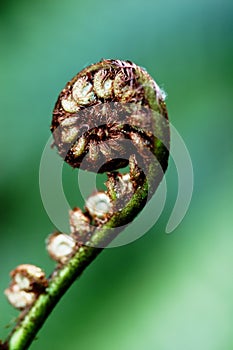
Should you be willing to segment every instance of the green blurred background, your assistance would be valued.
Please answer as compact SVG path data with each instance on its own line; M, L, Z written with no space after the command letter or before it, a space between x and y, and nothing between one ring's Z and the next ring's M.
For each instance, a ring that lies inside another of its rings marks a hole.
M1 104L0 151L1 161L0 184L1 207L0 264L0 337L6 336L18 313L7 302L3 293L9 282L9 271L20 263L31 263L40 266L50 273L54 265L47 255L44 243L46 238L54 229L43 207L39 193L38 172L41 154L50 134L49 129L52 109L58 94L68 80L85 66L105 58L129 59L144 67L168 93L167 104L171 121L183 137L190 152L193 163L195 179L193 198L187 215L179 227L170 236L163 233L175 201L177 190L177 172L171 159L167 174L168 192L166 207L160 219L146 235L130 245L104 251L67 293L48 320L30 349L37 350L42 349L145 350L233 350L233 219L232 160L233 32L233 0L191 0L99 1L59 1L43 0L39 2L10 0L0 3L0 53ZM78 195L72 198L73 182L65 180L65 187L73 205L80 205L81 201ZM75 175L65 169L67 179Z

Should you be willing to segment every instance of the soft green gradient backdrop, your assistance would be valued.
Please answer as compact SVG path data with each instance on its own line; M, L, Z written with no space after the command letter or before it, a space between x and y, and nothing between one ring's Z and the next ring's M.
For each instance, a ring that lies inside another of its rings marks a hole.
M191 154L194 168L195 182L193 199L188 213L178 229L169 236L163 232L175 200L177 189L177 174L172 160L167 174L168 194L165 211L159 221L144 237L132 244L119 248L106 250L88 269L62 300L45 325L31 349L84 350L231 350L233 346L233 234L232 146L233 46L233 0L170 0L122 1L93 0L81 1L74 0L60 1L43 0L35 2L11 0L0 4L0 56L1 102L0 153L1 159L0 186L1 203L0 270L0 336L4 338L9 331L4 326L12 324L17 313L7 302L2 293L9 283L8 273L18 264L27 262L39 265L49 273L54 267L45 250L44 242L48 234L54 230L41 202L38 183L38 171L41 153L50 134L49 128L53 106L58 94L68 80L86 65L104 58L129 59L146 68L149 72L168 93L167 103L171 120L183 137ZM82 201L71 196L71 202L79 206ZM72 188L66 180L67 193L72 193Z

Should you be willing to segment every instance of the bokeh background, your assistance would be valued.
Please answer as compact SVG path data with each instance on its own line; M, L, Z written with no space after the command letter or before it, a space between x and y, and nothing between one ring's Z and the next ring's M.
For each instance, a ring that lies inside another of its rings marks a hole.
M55 228L44 210L39 191L38 173L41 154L50 135L49 128L52 110L58 94L68 80L85 66L105 58L129 59L146 68L168 94L167 104L171 121L185 140L193 162L195 179L193 198L187 215L178 228L170 235L163 233L175 201L177 190L177 173L172 159L167 173L168 194L165 209L159 220L149 232L140 239L129 245L104 251L65 295L48 320L31 347L32 350L46 349L141 350L231 350L233 346L233 221L232 158L233 34L233 0L158 0L80 1L74 0L60 1L44 0L35 2L27 0L1 2L0 9L0 144L1 167L0 176L1 215L0 231L0 338L6 336L18 313L7 302L3 293L9 282L9 272L20 263L31 263L40 266L50 273L54 265L46 253L44 240ZM64 185L72 205L81 205L82 201L73 188L74 173L64 168Z

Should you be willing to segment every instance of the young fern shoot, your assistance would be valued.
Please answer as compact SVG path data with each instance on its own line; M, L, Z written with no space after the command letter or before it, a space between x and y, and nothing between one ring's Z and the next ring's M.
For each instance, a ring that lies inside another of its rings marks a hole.
M84 211L77 207L70 211L70 234L56 232L50 235L46 242L48 253L56 264L54 271L47 279L41 269L32 265L21 265L11 272L12 283L5 293L10 303L21 311L16 324L6 341L0 344L0 349L19 350L27 349L51 312L62 296L82 272L109 243L134 219L154 193L162 179L168 163L170 133L164 93L144 69L129 61L105 59L84 69L68 82L60 94L54 108L51 129L54 140L54 144L60 156L72 167L99 173L107 172L106 190L94 192L85 202ZM127 165L129 170L126 174L119 170Z

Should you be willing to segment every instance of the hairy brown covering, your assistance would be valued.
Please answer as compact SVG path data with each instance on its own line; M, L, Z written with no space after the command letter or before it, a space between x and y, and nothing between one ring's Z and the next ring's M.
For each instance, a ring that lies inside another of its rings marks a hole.
M65 87L60 94L54 108L51 129L54 137L54 141L59 153L65 161L75 168L80 167L84 169L96 172L112 171L127 165L131 154L136 154L137 161L144 166L152 160L147 155L151 153L159 159L169 158L163 156L167 151L169 140L169 132L167 124L167 113L163 93L158 86L145 70L129 61L111 60L103 60L84 69L73 78ZM165 146L161 147L160 138L166 137ZM164 171L168 165L164 161L161 165Z

